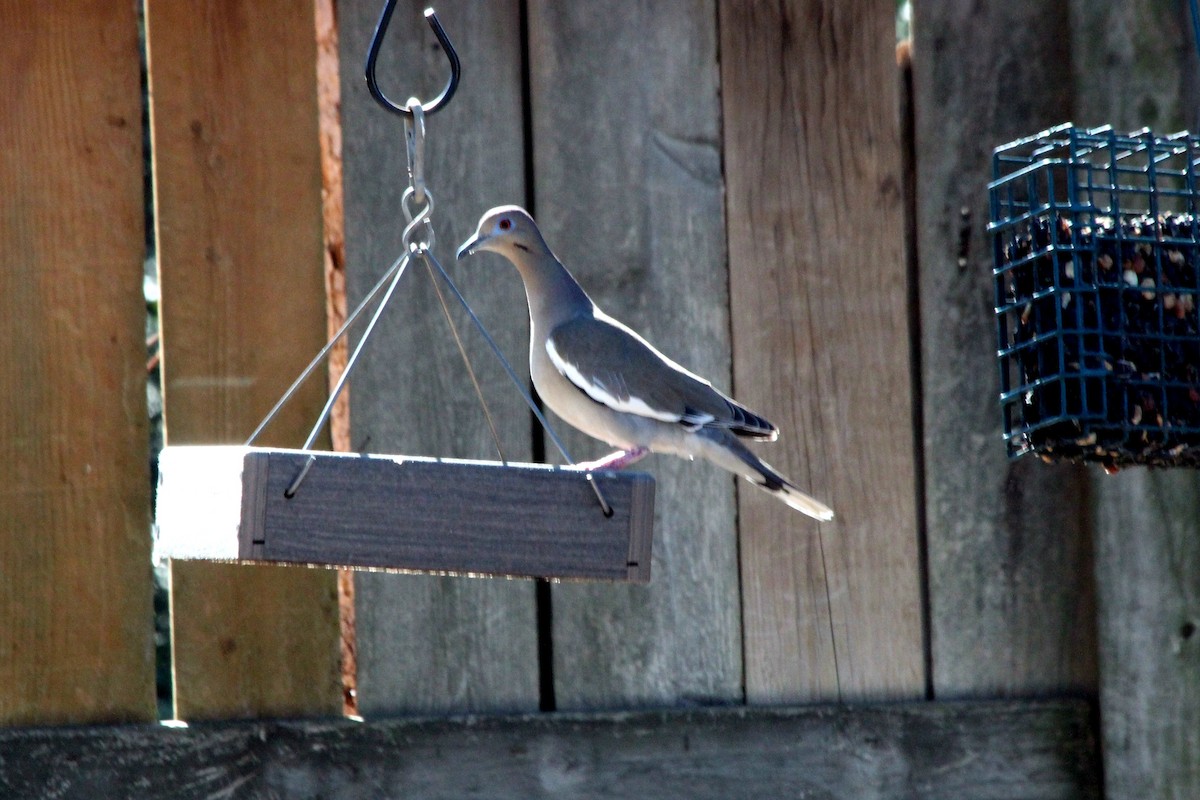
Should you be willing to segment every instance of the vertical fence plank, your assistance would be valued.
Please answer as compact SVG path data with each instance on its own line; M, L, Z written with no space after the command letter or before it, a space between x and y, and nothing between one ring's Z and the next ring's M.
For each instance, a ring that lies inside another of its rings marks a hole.
M167 441L174 444L242 441L324 341L325 312L322 270L321 183L317 123L314 14L312 3L148 0L147 15L164 358L164 394ZM341 705L335 572L179 562L171 572L176 715L185 718L339 713ZM326 387L315 379L293 400L262 439L263 443L299 446L322 405Z
M1117 800L1151 797L1178 800L1200 796L1200 579L1200 479L1193 470L1164 471L1133 468L1110 477L1092 469L1096 538L1096 561L1100 670L1100 703L1104 745L1106 797ZM1108 124L1123 132L1150 126L1159 135L1198 125L1197 58L1186 5L1172 0L1111 0L1107 2L1071 1L1071 22L1076 93L1075 123L1090 126Z
M529 19L536 213L551 245L603 309L637 328L672 358L730 389L728 294L723 221L715 9L713 3L680 1L612 7L583 3L531 2ZM733 478L712 466L660 456L644 463L658 476L652 584L638 587L559 585L553 588L554 679L558 707L574 709L668 703L741 701L742 689ZM566 437L573 456L582 460L605 452L605 447L572 432Z
M0 71L5 110L0 114L0 235L5 255L0 274L0 337L5 343L0 375L0 620L0 724L141 720L154 718L144 331L141 267L144 252L140 89L136 14L131 3L56 2L0 4Z
M1197 125L1198 68L1196 45L1186 2L1178 0L1069 0L1071 57L1074 82L1073 122L1090 127L1109 124L1123 133L1149 126L1161 135Z
M535 710L539 706L535 592L533 582L361 573L356 579L359 702L362 714ZM438 15L464 61L462 84L450 105L427 119L426 178L435 203L436 254L521 373L527 333L521 286L481 258L456 266L453 253L487 207L524 200L524 181L519 10L516 0L483 4L460 1L438 3ZM488 427L424 266L415 262L405 276L351 380L351 446L375 452L482 458L497 457ZM401 196L408 183L402 119L379 108L367 93L361 66L382 4L376 0L353 0L339 3L344 156L347 279L350 304L356 304L392 261L403 252ZM448 65L421 13L423 4L406 0L397 5L376 71L383 91L400 103L412 95L428 100L440 92L449 75ZM506 458L526 461L531 455L530 414L484 342L447 291L446 296L496 422Z
M1072 106L1066 0L955 0L951 2L914 4L914 62L927 515L934 693L941 699L1094 691L1097 683L1093 568L1086 471L1079 467L1046 465L1031 459L1009 463L1001 440L990 242L985 234L992 147L1068 119Z
M1149 797L1182 800L1200 796L1200 632L1200 540L1196 537L1200 515L1200 480L1191 472L1152 473L1137 467L1118 476L1097 487L1097 567L1100 635L1101 703L1106 797L1119 800Z
M771 460L833 506L839 517L821 527L753 491L740 491L747 699L763 702L920 697L925 682L916 522L908 328L892 8L876 3L809 0L782 4L723 4L721 20L735 376L738 393L781 423L783 445Z

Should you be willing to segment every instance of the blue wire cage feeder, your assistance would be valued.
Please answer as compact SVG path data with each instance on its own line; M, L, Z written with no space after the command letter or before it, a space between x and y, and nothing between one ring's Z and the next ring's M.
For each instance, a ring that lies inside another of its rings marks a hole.
M1200 156L1200 138L1187 133L1157 136L1148 129L1122 136L1109 128L1083 129L1066 124L996 148L989 187L1003 428L1010 458L1034 451L1047 460L1091 460L1113 468L1132 464L1200 466L1200 281L1200 229L1197 218L1197 160Z

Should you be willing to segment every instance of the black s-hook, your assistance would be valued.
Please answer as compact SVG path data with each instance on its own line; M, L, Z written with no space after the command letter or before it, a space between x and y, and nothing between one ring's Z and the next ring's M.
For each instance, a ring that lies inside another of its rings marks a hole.
M380 48L395 7L397 0L387 0L378 22L370 44L365 67L365 75L369 91L378 104L390 112L410 117L413 113L409 107L395 103L386 96L379 87L376 76L376 63ZM461 70L460 60L450 40L432 8L427 8L424 14L450 64L451 76L445 88L440 95L430 102L422 102L421 107L425 115L432 115L447 105L453 96L458 86Z

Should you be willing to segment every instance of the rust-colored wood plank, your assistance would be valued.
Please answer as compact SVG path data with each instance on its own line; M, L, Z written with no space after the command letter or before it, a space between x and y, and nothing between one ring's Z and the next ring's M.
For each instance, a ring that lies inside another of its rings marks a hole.
M1002 445L990 242L985 234L992 147L1069 119L1072 106L1067 8L1064 0L954 0L914 5L914 74L926 497L933 691L941 699L1094 691L1097 683L1094 589L1086 471L1069 465L1053 467L1029 459L1009 463Z
M552 248L602 308L640 331L667 355L726 390L730 388L728 293L723 219L716 13L713 2L686 0L621 6L619 12L607 4L544 2L529 2L530 71L536 216ZM648 587L555 585L552 592L554 691L559 710L742 701L742 678L734 478L712 465L661 455L638 465L657 477L653 580ZM612 449L557 422L574 458L585 461ZM520 282L508 264L496 280Z
M55 2L0 4L0 80L4 109L0 116L0 241L4 241L4 262L0 270L0 404L0 620L0 725L153 719L154 693L149 556L149 491L144 338L145 308L141 285L144 238L137 20L132 3Z
M363 714L530 711L539 707L535 589L533 583L406 575L357 574L356 581L359 700ZM521 201L525 197L519 4L515 1L438 0L436 11L464 61L463 79L455 98L444 110L427 118L426 177L434 201L435 252L514 364L522 364L527 325L519 281L503 281L485 263L454 264L454 251L489 206ZM475 458L496 458L488 428L425 267L417 262L403 280L351 380L351 447L378 453ZM352 307L403 249L401 196L408 183L402 119L381 109L368 95L363 77L363 60L382 5L378 0L340 0L339 7L343 125L347 294ZM449 67L422 15L426 0L398 2L377 66L382 89L401 103L412 95L428 100L444 88ZM447 292L452 313L497 424L506 459L532 460L530 413L489 350Z
M320 163L317 120L314 11L312 3L150 0L147 5L162 322L166 436L170 444L239 442L244 439L325 339ZM180 564L171 571L176 715L187 718L338 713L341 708L335 575L328 571ZM264 435L262 442L298 446L317 415L326 393L322 380L306 386Z
M327 330L330 337L339 329L346 319L345 259L342 169L342 141L336 0L316 0L317 56L317 83L321 150L327 308ZM354 582L352 571L344 570L338 576L341 641L341 666L344 704L343 709L347 715L357 716L357 662L355 637ZM343 389L330 412L330 438L334 451L350 450L349 395ZM328 355L328 376L331 387L335 386L344 370L348 354L347 342L343 336Z
M819 525L750 490L739 492L747 695L751 702L921 697L925 681L916 521L910 366L892 6L864 1L801 0L778 4L722 3L720 19L735 389L739 397L777 422L783 431L771 461L836 510L835 521Z

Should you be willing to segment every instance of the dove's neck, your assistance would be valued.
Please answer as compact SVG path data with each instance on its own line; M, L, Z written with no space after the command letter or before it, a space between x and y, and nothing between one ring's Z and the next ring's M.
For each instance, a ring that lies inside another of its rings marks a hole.
M513 260L525 285L533 330L547 333L559 324L581 315L591 315L594 305L584 290L552 253L548 249L540 253L518 252Z

